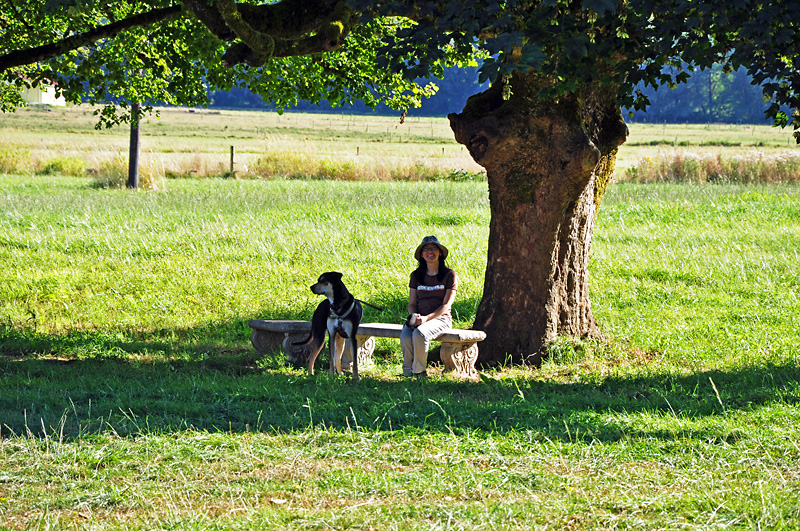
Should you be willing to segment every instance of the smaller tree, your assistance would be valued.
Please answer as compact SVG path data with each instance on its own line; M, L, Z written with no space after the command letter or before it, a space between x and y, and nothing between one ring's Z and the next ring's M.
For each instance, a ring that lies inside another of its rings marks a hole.
M140 106L137 102L131 105L131 121L130 130L129 153L129 167L127 187L133 189L138 188L139 176L140 133Z

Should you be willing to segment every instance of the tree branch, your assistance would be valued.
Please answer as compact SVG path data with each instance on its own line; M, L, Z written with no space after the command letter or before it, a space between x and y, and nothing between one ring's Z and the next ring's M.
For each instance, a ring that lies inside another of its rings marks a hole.
M15 50L0 56L0 72L16 67L47 60L106 38L110 38L127 29L146 26L176 17L190 11L215 35L225 41L241 41L233 44L224 57L225 63L231 65L245 62L253 66L260 66L271 57L287 57L321 53L339 48L355 20L344 0L285 0L272 4L255 5L226 0L210 3L205 0L181 0L182 4L143 13L44 45L32 48Z
M326 35L321 33L301 39L290 40L286 39L275 39L274 49L270 57L279 58L314 55L335 50L341 45L341 40L332 40ZM264 62L262 57L244 42L236 42L230 46L223 56L224 64L229 67L241 63L246 63L253 67L261 66Z
M132 28L151 25L166 20L175 18L183 13L183 7L178 5L157 9L144 13L79 34L65 38L57 42L33 48L13 51L0 56L0 72L15 67L38 62L53 58L75 49L92 44L103 38L113 37L122 31Z
M265 63L273 54L275 46L275 39L268 34L253 29L247 21L243 19L242 15L237 8L234 0L216 0L215 4L218 8L219 12L226 24L244 44L253 51L253 66L259 66Z
M334 50L340 47L356 19L344 0L320 0L316 1L284 0L280 3L255 6L248 4L236 4L234 0L217 0L213 7L225 23L224 36L231 32L241 41L234 44L226 51L223 58L225 65L230 66L244 62L255 67L262 66L269 58L311 55ZM210 14L208 6L200 4L201 13L195 13L204 21ZM201 0L185 0L190 9L195 9Z
M341 5L341 0L283 0L277 3L256 5L245 3L235 3L236 9L253 30L266 34L276 39L296 39L315 31L332 18L337 7ZM218 4L210 3L205 0L181 0L185 7L190 11L221 40L230 41L236 39L236 34L225 22Z

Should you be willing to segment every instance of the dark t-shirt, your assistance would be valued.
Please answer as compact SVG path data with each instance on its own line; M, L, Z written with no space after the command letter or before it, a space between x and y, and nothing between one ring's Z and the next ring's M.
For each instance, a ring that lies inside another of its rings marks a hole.
M423 315L427 315L433 312L443 304L446 290L451 289L457 292L458 280L455 271L449 270L442 281L438 281L436 276L425 275L424 282L419 284L415 275L413 272L410 278L409 288L417 290L417 313ZM451 312L447 311L444 315L451 318Z

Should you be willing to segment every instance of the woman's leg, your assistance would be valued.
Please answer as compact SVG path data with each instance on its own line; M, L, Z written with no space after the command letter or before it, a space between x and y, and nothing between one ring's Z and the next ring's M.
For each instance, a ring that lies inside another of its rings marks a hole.
M404 325L400 336L401 348L403 356L403 361L402 370L404 376L412 376L412 367L414 356L413 334L414 330L406 325Z
M413 374L419 374L426 371L429 343L442 332L452 327L452 320L447 317L440 317L424 323L413 330L412 338L413 352L411 368ZM405 351L404 353L404 375L405 371Z

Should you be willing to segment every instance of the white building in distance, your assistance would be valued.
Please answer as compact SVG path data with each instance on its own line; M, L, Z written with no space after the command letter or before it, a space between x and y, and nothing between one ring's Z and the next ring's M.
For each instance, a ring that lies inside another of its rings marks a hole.
M54 87L40 85L35 88L26 88L21 90L22 98L29 104L36 104L58 106L65 106L67 101L61 96L57 96Z

